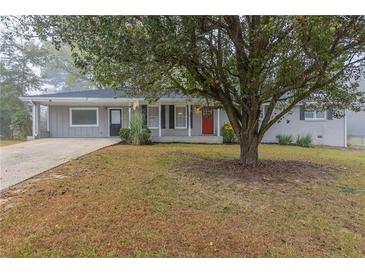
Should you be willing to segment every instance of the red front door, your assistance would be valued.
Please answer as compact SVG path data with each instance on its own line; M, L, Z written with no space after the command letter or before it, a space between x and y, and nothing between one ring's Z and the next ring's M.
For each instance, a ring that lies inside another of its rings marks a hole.
M204 107L202 110L202 134L213 134L214 128L213 129L214 121L213 110L212 108Z

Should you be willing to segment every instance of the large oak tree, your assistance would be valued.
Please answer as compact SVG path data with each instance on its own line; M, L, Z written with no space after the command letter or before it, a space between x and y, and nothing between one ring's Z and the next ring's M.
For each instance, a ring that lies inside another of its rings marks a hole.
M365 44L365 16L52 16L50 17L32 17L33 24L46 40L51 37L55 44L67 43L73 48L73 56L77 66L85 72L92 74L95 81L100 85L117 89L126 88L136 92L142 92L151 97L177 90L183 93L203 97L219 104L225 109L240 143L241 150L240 161L247 165L256 165L258 160L258 145L269 128L275 124L297 104L306 100L322 109L332 107L335 115L340 115L343 108L359 109L364 102L364 92L355 92L355 80L364 74ZM266 108L263 119L259 118L264 104Z

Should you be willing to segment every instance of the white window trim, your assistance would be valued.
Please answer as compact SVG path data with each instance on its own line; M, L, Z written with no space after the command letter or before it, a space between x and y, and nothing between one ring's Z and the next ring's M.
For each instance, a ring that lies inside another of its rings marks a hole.
M97 107L72 107L70 108L69 109L69 123L70 127L99 127L99 108ZM82 125L72 124L72 111L74 110L96 110L96 122L98 123L94 124Z
M187 129L187 122L188 124L187 118L188 114L187 116L187 106L185 105L175 105L175 110L174 108L175 114L175 123L174 128L177 129ZM185 107L185 127L178 127L176 126L177 114L176 116L177 108L179 107Z
M159 126L153 127L151 127L148 125L149 121L149 108L157 108L158 110L158 122L160 118L160 114L159 107L158 105L148 105L147 108L147 127L150 129L159 129Z
M323 121L327 120L327 111L323 110L325 111L311 110L304 110L304 120L309 121ZM305 112L314 112L314 118L306 118L305 116ZM322 118L318 118L317 116L317 112L324 112L324 117Z

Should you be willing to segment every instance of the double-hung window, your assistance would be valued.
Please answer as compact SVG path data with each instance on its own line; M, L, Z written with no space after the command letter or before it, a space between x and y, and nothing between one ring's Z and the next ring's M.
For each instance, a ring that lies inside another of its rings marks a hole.
M175 109L175 128L180 129L178 128L183 129L187 128L187 107L185 106L176 106Z
M148 128L159 128L159 107L157 106L148 106L147 119L147 124Z
M326 118L326 113L325 111L309 110L305 110L304 113L304 119L307 120L325 120Z
M98 108L92 108L87 107L83 108L70 108L69 112L70 120L70 127L98 127L99 125L99 121Z

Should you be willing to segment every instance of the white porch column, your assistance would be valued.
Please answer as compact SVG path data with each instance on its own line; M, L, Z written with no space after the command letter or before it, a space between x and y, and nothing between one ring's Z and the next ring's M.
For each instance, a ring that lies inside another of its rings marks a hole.
M46 114L46 121L47 119L46 123L47 127L47 132L51 131L50 130L50 120L49 122L50 117L49 112L49 107L50 107L48 104Z
M35 139L40 138L40 121L39 123L40 117L40 104L38 103L33 103L32 108L32 134Z
M131 128L131 107L132 109L131 103L129 103L128 110L128 128Z
M163 136L162 135L161 122L161 105L160 101L158 105L159 119L159 137Z
M220 110L218 107L217 112L217 136L220 136Z
M191 137L191 114L192 116L191 111L191 105L189 102L188 107L188 136Z

